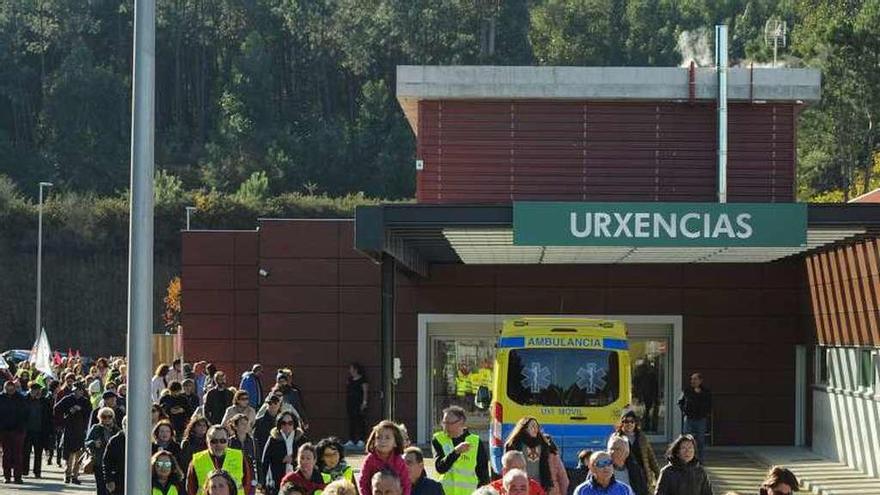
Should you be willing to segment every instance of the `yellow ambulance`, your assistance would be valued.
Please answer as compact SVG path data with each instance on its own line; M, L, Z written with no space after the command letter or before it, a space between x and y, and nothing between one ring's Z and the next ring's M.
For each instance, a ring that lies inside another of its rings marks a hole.
M622 412L631 402L630 361L626 327L622 321L568 318L524 317L505 321L497 345L490 405L490 447L493 469L500 474L504 442L518 420L525 416L535 416L546 433L550 434L559 448L566 466L575 467L580 449L598 450L603 448Z

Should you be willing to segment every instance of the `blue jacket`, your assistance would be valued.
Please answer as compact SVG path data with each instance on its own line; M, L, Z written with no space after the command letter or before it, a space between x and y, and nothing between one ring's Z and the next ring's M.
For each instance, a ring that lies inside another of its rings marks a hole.
M242 374L242 379L239 388L247 392L250 406L254 408L254 410L259 410L262 403L262 385L260 379L252 371L247 371Z
M597 484L591 474L584 483L575 488L573 495L634 495L634 493L630 487L624 483L618 482L612 477L612 478L607 488L603 488Z

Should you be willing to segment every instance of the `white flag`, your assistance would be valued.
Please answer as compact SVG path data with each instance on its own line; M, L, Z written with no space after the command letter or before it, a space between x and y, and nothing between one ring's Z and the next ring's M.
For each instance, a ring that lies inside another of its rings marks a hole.
M42 329L40 335L40 336L34 344L29 360L35 369L43 373L44 375L56 378L53 370L52 369L52 355L48 340L44 329Z

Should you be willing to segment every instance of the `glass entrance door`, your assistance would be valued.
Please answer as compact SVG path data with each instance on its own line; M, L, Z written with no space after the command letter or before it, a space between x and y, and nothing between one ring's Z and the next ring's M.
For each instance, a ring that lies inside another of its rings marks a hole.
M474 395L479 386L491 387L496 338L491 334L485 337L458 335L432 335L430 339L431 409L430 407L432 431L439 430L443 409L452 405L458 405L466 410L468 417L468 426L471 431L485 438L488 431L489 419L488 411L477 409L474 402Z
M670 440L670 429L671 425L669 413L672 378L671 374L670 341L669 336L642 337L630 334L630 352L632 371L632 407L641 419L641 427L653 442L666 442Z

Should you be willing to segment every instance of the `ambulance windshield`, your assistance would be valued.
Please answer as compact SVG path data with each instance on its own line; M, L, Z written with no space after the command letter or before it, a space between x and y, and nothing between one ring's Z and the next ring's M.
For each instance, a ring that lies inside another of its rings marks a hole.
M526 405L579 407L603 407L617 400L620 392L619 381L619 358L615 351L588 349L569 349L525 348L510 351L508 368L507 393L509 398L519 404Z

